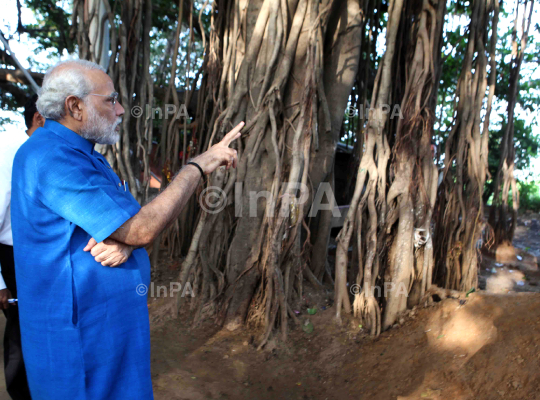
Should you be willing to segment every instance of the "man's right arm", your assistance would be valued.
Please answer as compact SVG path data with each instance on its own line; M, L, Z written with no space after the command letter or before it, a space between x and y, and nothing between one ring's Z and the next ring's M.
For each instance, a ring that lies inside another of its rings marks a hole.
M127 221L120 227L109 237L117 241L133 246L144 246L152 242L157 235L166 228L168 224L178 218L182 210L196 188L201 177L199 170L195 166L187 165L180 171L164 191L152 201L146 205L142 207L138 213Z
M185 165L164 191L148 204L142 207L139 212L127 221L108 237L128 245L139 247L149 244L171 223L177 219L188 200L195 190L201 177L199 169L192 165ZM230 143L240 137L240 131L244 125L243 121L224 137L222 141L213 146L206 152L193 159L203 170L205 174L209 174L219 167L224 165L228 168L237 166L237 155L236 150L229 148Z

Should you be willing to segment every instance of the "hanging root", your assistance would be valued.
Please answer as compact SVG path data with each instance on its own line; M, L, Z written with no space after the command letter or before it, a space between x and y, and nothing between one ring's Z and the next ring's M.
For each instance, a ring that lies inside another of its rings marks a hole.
M381 330L381 312L377 301L373 294L362 291L362 292L355 295L355 299L353 303L354 316L360 318L369 330L371 335L375 336L380 334Z

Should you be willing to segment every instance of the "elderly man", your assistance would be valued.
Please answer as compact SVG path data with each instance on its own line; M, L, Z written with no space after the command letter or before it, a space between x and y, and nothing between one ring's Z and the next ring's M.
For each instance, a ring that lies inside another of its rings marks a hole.
M33 95L24 106L24 118L27 129L25 134L12 129L0 135L0 265L1 269L0 282L0 307L3 311L6 318L6 325L4 337L4 371L7 391L13 400L27 400L31 399L27 381L21 346L21 338L19 324L18 308L16 304L9 304L8 300L13 297L17 297L13 252L13 245L10 212L12 166L15 155L18 149L36 129L43 126L45 120L38 112L36 107L37 95Z
M136 288L149 284L150 270L148 255L141 246L151 243L166 226L177 218L204 174L208 174L221 166L236 167L237 153L228 145L240 136L241 123L225 136L223 140L185 166L162 193L150 203L141 208L104 158L94 148L94 143L113 144L119 139L119 126L124 110L118 101L113 83L101 67L90 62L77 60L60 63L47 72L37 104L38 110L46 119L44 128L38 129L15 156L12 193L12 212L14 247L23 350L31 394L34 400L47 399L75 400L79 399L144 400L153 398L150 371L150 345L148 311L145 296L140 296ZM104 246L117 244L132 251L125 263L103 250Z

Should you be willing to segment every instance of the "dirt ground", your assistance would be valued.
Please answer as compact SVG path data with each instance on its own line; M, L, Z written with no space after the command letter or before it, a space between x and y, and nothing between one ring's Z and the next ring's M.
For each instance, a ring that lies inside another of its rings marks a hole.
M540 294L532 293L490 294L473 292L462 305L459 300L448 299L427 308L420 307L401 321L403 325L385 332L378 338L371 338L351 319L339 327L333 322L333 309L320 310L316 315L302 315L301 320L309 317L315 329L310 335L297 327L291 331L287 344L271 344L269 349L256 351L250 332L233 333L221 331L211 324L192 330L188 329L190 322L181 318L159 324L152 331L152 372L156 399L329 399L431 399L435 400L504 399L540 399Z
M453 400L540 399L540 294L538 286L539 277L537 260L540 256L540 216L526 215L521 218L516 232L515 251L483 256L480 271L480 285L483 290L469 295L465 300L449 299L428 306L422 305L401 318L399 325L375 338L368 336L358 322L350 318L339 327L334 321L330 294L313 294L306 290L305 302L298 317L302 324L309 319L315 330L307 334L301 326L292 326L287 343L272 342L262 351L255 350L261 333L249 330L231 332L221 330L210 322L191 330L191 314L186 311L178 319L170 319L164 313L171 305L171 299L149 299L149 306L152 323L152 371L156 400L249 399L314 399L411 400L416 399ZM178 265L170 265L157 272L156 279L165 281L176 276ZM307 306L318 309L314 316L306 312Z
M491 293L526 292L535 292L540 293L540 272L538 264L540 260L540 215L527 213L518 217L513 246L499 248L495 254L483 253L479 278L479 288Z

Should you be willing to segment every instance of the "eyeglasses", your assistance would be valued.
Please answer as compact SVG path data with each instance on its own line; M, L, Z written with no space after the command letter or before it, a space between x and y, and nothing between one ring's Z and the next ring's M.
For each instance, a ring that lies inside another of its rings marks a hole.
M119 93L115 92L110 95L105 95L90 93L89 95L99 96L101 97L105 97L109 98L107 100L111 102L113 106L114 105L115 105L118 100Z

